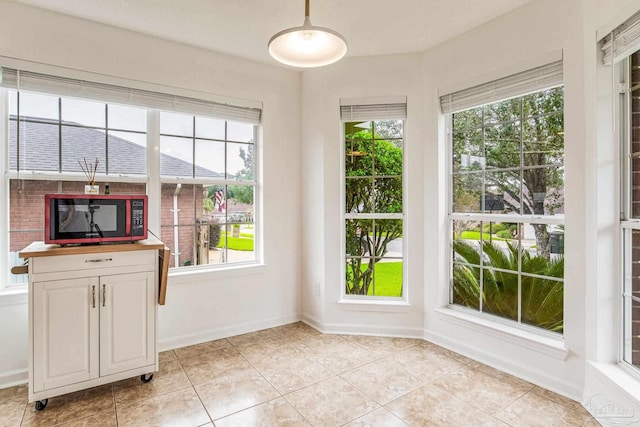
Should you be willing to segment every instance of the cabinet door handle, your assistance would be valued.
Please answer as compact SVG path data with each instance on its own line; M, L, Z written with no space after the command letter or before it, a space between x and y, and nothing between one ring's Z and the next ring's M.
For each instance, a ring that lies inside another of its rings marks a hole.
M96 294L95 285L93 285L92 288L92 307L95 308L96 306Z
M92 263L107 262L112 261L112 258L105 258L101 259L90 259L84 261L87 263Z
M105 307L106 301L106 286L107 285L103 284L102 295L102 306Z

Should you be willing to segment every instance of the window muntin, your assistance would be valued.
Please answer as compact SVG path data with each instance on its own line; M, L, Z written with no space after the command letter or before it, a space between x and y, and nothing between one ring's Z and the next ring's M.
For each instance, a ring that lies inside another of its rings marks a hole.
M404 296L403 283L403 247L402 242L404 221L403 210L403 163L404 153L403 120L381 120L362 122L345 122L345 155L344 159L345 175L345 283L344 294L374 297L400 297Z
M563 87L558 87L461 111L451 114L451 145L450 216L452 229L451 282L450 303L470 309L556 332L562 332L564 263L564 168Z

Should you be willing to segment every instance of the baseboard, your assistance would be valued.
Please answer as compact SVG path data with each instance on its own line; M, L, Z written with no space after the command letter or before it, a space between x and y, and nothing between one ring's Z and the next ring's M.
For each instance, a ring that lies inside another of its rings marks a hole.
M242 324L218 328L200 332L193 334L161 339L158 342L159 351L165 351L214 340L226 338L233 336L284 325L302 320L300 314L291 314L291 315L251 322L242 323Z
M425 330L424 333L424 338L429 341L455 352L465 356L536 385L549 390L578 402L582 402L582 389L575 386L564 381L550 380L548 374L528 369L527 367L496 356L496 354L482 351L474 347L470 347L442 335Z
M4 373L0 373L0 389L6 388L18 385L26 384L28 381L28 369L19 369L17 370L9 371Z
M302 321L313 327L321 332L329 334L354 335L361 335L382 336L398 338L414 338L423 339L423 330L419 328L391 327L385 327L377 325L356 324L350 323L346 324L332 323L323 323L312 317L307 315L303 315Z

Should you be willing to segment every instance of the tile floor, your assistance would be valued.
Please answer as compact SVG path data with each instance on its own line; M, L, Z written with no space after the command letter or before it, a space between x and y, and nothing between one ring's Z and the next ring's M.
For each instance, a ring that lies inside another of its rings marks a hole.
M0 426L91 426L214 426L218 427L271 426L457 426L599 426L580 404L422 340L359 336L342 336L322 334L301 322L166 352L160 354L160 370L147 385L136 378L50 399L45 411L36 411L33 404L27 404L27 387L21 386L0 390Z

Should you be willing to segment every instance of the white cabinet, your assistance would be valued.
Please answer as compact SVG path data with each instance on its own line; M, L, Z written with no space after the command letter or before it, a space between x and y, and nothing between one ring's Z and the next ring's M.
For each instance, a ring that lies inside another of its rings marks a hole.
M158 254L156 246L142 245L136 251L133 246L114 245L108 253L104 247L68 248L53 247L44 255L34 249L51 246L36 242L21 252L21 256L29 258L29 325L30 343L29 366L29 401L42 401L51 397L130 377L152 373L158 370L157 338Z

